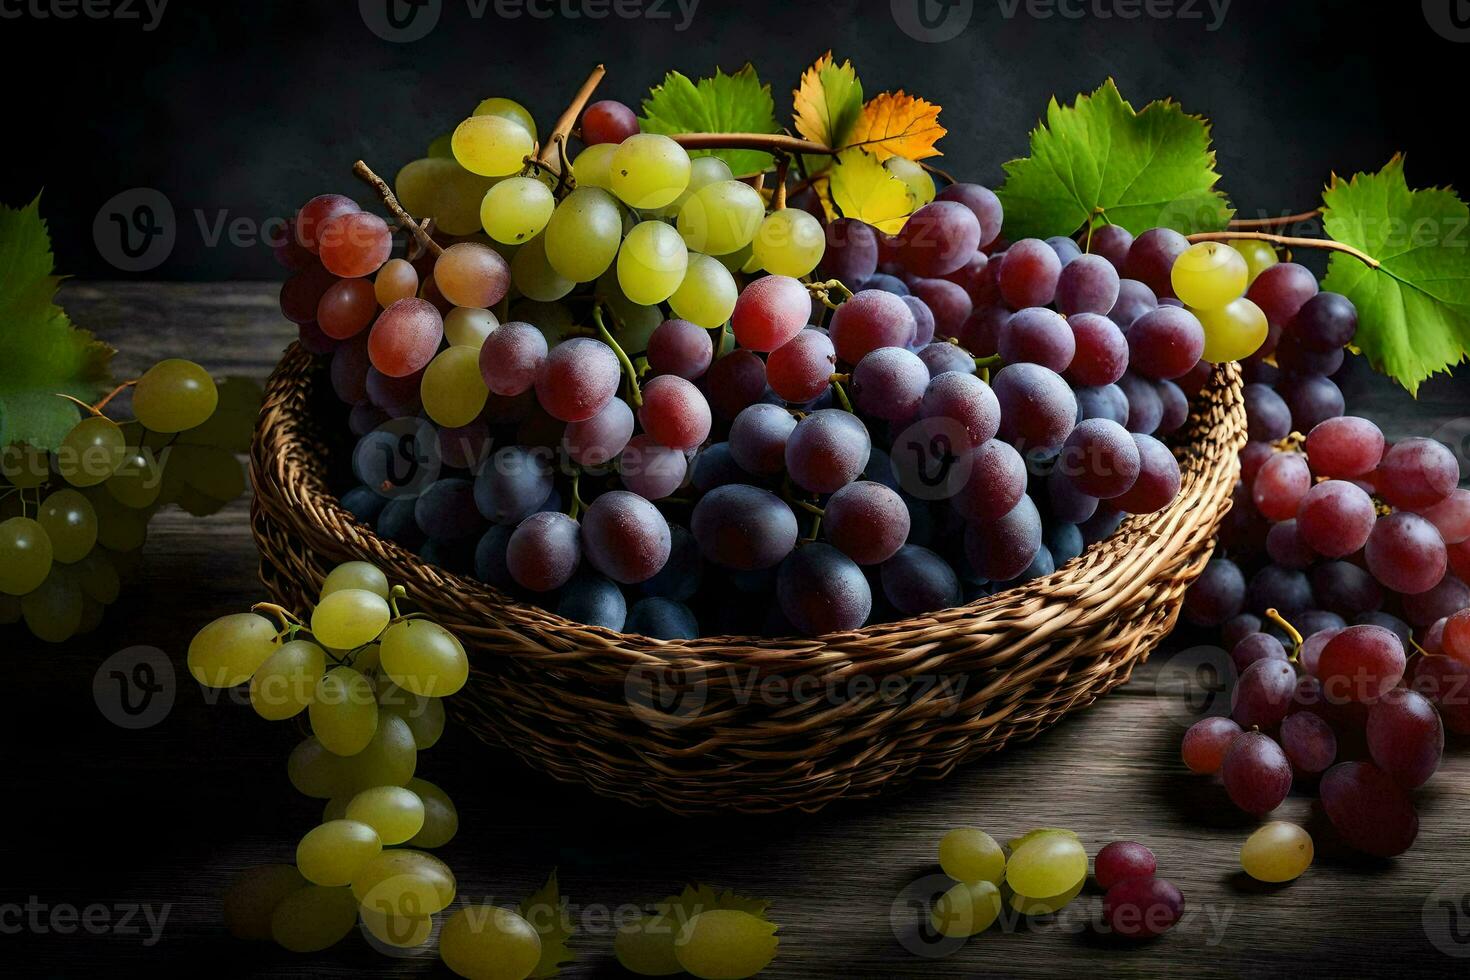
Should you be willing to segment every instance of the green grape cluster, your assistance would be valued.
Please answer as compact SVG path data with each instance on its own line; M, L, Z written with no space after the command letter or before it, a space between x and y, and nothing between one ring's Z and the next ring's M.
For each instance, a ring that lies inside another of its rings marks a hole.
M161 360L132 384L131 417L118 422L98 408L88 408L52 453L17 443L0 450L0 625L22 622L38 638L55 644L94 630L101 621L105 608L118 599L123 578L135 568L152 516L172 502L196 517L216 513L244 491L244 472L236 454L247 452L263 393L253 381L232 378L216 383L202 366L184 359Z
M1215 363L1245 358L1260 348L1268 333L1267 317L1260 307L1245 296L1246 290L1260 273L1279 261L1275 252L1266 242L1243 240L1237 243L1199 242L1190 246L1176 258L1171 270L1171 283L1177 295L1198 318L1205 333L1204 359Z

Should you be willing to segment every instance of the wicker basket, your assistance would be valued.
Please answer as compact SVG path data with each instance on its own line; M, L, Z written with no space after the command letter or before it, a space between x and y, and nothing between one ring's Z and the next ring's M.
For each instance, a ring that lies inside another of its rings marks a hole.
M960 763L1031 737L1124 681L1175 622L1184 592L1203 566L1237 476L1236 454L1247 437L1239 371L1224 364L1199 396L1175 446L1183 471L1180 498L1163 513L1127 519L1118 532L1054 574L981 601L927 616L814 639L704 638L692 641L659 641L575 623L511 599L484 584L439 570L356 522L327 488L327 453L308 409L310 388L322 378L310 354L293 345L271 377L252 453L253 531L262 556L262 580L279 603L305 613L329 567L351 558L371 561L405 586L418 605L462 638L471 656L471 680L448 705L482 740L507 747L536 769L637 805L657 804L679 813L814 811L836 800L869 797L914 780L942 778Z

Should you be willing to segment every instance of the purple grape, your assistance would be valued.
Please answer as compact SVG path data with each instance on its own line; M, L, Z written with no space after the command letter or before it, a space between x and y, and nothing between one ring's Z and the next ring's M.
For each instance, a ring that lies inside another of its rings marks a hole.
M484 519L476 508L475 487L468 479L446 478L434 482L418 497L414 507L415 520L426 535L432 538L450 540L479 535L484 526Z
M962 426L972 448L993 438L998 431L1000 420L1000 406L995 394L985 382L971 373L948 371L934 376L926 388L920 402L919 415L923 418L944 418L953 420ZM942 345L954 349L952 345Z
M1418 693L1394 688L1368 709L1366 732L1369 749L1374 762L1405 788L1414 788L1426 782L1439 766L1444 746L1444 729L1439 713L1431 702Z
M647 500L660 500L672 494L682 486L688 473L688 461L684 452L664 446L644 433L631 439L618 460L619 474L625 489Z
M899 257L906 269L922 277L939 277L958 269L978 250L982 236L979 218L963 203L939 199L920 208L909 217L899 235L898 244Z
M1125 426L1131 432L1147 435L1156 432L1162 422L1163 404L1157 387L1148 380L1130 372L1123 375L1116 384L1125 397L1127 409Z
M872 610L871 588L860 567L835 547L813 542L793 552L780 564L776 591L781 610L792 626L805 635L816 636L857 629L865 623Z
M975 522L985 522L999 519L1014 509L1024 497L1027 481L1026 465L1020 454L1011 446L1003 441L992 439L969 451L967 477L951 501L956 512L967 520Z
M998 197L989 189L981 185L970 183L956 183L946 187L936 194L936 200L953 201L963 204L975 215L981 227L980 243L978 247L983 247L995 241L1000 232L1003 218L1003 209Z
M798 531L796 519L789 505L774 493L744 484L732 484L714 488L705 494L694 507L690 522L690 529L706 559L723 567L743 571L772 568L781 562L795 545Z
M1318 293L1319 288L1316 276L1308 269L1296 263L1283 262L1264 269L1247 290L1246 296L1262 310L1271 324L1282 327L1291 322L1306 301Z
M1284 337L1290 337L1307 350L1319 352L1339 351L1352 342L1357 330L1358 316L1355 306L1346 296L1332 292L1319 292L1304 303L1293 318L1285 326Z
M1152 290L1145 284L1135 279L1120 279L1118 298L1107 314L1124 332L1142 315L1158 308L1158 302Z
M581 558L580 529L577 521L565 514L554 512L539 512L529 516L518 525L508 540L505 561L508 572L519 585L536 592L548 592L559 588L571 579L579 566Z
M1365 611L1375 611L1382 606L1384 599L1382 589L1368 571L1355 564L1344 561L1332 561L1316 565L1310 572L1312 592L1322 607L1341 616L1357 616Z
M1126 229L1119 225L1111 224L1103 224L1091 229L1086 241L1087 251L1092 254L1101 256L1111 263L1120 273L1126 262L1127 256L1135 237Z
M1152 877L1157 869L1156 857L1150 849L1139 843L1128 841L1114 841L1103 847L1094 857L1094 876L1099 887L1107 891L1119 883L1131 879Z
M904 545L910 530L909 512L899 494L880 483L869 481L857 481L841 488L831 495L825 507L822 531L828 542L860 565L875 565L887 561Z
M932 550L915 545L904 545L880 567L880 581L885 597L898 613L905 616L915 616L956 606L963 600L959 580L951 566Z
M1180 386L1171 381L1158 381L1155 386L1160 397L1161 411L1160 421L1155 431L1157 435L1165 435L1177 431L1187 422L1189 414L1189 401Z
M1081 313L1105 314L1112 310L1120 295L1120 278L1114 266L1105 258L1095 255L1083 255L1066 264L1059 277L1056 293L1056 303L1059 310L1068 316Z
M829 337L820 331L808 328L802 331L786 344L769 354L765 368L765 377L774 392L787 402L800 404L818 397L830 389L830 379L835 369L836 357L834 347Z
M1115 383L1102 386L1077 388L1074 393L1079 406L1081 419L1104 418L1126 426L1129 419L1129 401L1122 389Z
M916 329L914 314L899 296L873 289L863 289L840 305L831 318L830 335L837 354L844 362L855 365L868 353L882 347L908 347L913 343Z
M1200 775L1213 775L1219 772L1226 754L1234 740L1243 733L1240 726L1228 717L1210 716L1195 723L1185 732L1181 747L1182 760L1191 771Z
M915 334L910 346L920 348L931 343L934 338L936 329L936 318L935 313L925 301L917 296L909 295L901 298L913 314L915 321Z
M1102 499L1117 497L1130 489L1139 476L1140 456L1138 444L1122 426L1108 420L1094 419L1080 422L1067 437L1057 461L1058 469L1070 478L1083 493Z
M851 218L839 218L828 223L825 230L826 247L819 265L820 275L825 279L838 279L852 289L875 272L878 260L878 247L875 228L865 223Z
M787 441L798 421L786 410L776 405L759 403L747 407L737 416L730 429L729 448L732 457L747 472L756 475L773 475L781 473L785 468L785 449Z
M1276 391L1264 384L1255 383L1246 385L1243 390L1247 414L1249 439L1260 442L1273 442L1284 438L1290 434L1292 425L1291 413L1286 403Z
M1081 386L1102 386L1112 384L1120 379L1128 367L1129 350L1125 335L1112 320L1105 316L1085 312L1070 316L1067 321L1074 336L1075 353L1065 373L1068 379Z
M918 356L905 348L885 347L866 354L857 364L852 374L852 395L855 406L868 416L893 421L907 420L916 416L930 378L928 368Z
M568 424L562 436L562 447L573 462L585 467L603 466L622 453L632 436L635 424L632 410L625 400L614 398L597 414L589 419Z
M493 454L477 477L474 486L474 498L481 515L492 523L515 525L539 509L551 493L553 481L549 462L544 455L521 446L503 448Z
M627 584L645 581L660 570L669 557L671 542L669 525L661 513L644 498L628 491L611 491L601 495L590 504L582 519L581 540L584 554L593 567L615 581Z
M1338 750L1337 739L1332 727L1317 714L1303 710L1289 715L1281 722L1280 737L1283 750L1297 771L1309 774L1321 773L1331 766L1336 759Z
M1204 331L1197 318L1189 311L1172 307L1160 307L1141 316L1130 325L1127 333L1130 369L1155 380L1166 380L1186 375L1200 359L1204 348Z
M1266 539L1266 549L1273 562L1283 567L1301 571L1306 570L1318 560L1319 556L1302 538L1297 519L1290 519L1271 526Z
M1320 794L1327 816L1345 843L1357 850L1380 857L1394 857L1410 848L1417 836L1419 824L1418 814L1404 790L1378 766L1368 762L1344 762L1327 771L1320 784Z
M1063 236L1052 236L1044 241L1056 252L1064 270L1072 262L1083 254L1079 245L1073 239Z
M1178 232L1165 228L1153 228L1139 234L1130 247L1122 272L1125 277L1145 283L1158 297L1173 297L1171 272L1175 261L1189 246L1188 240Z
M1024 239L1010 246L1000 263L998 281L1001 293L1009 305L1015 309L1046 306L1053 301L1062 268L1061 261L1053 248L1041 239Z
M1333 381L1319 375L1299 375L1284 378L1278 388L1278 392L1286 403L1291 413L1293 428L1301 432L1308 432L1321 422L1344 415L1345 402L1341 391Z
M1286 663L1288 659L1287 654L1280 640L1268 633L1256 632L1245 636L1231 648L1230 657L1238 673L1243 673L1259 661L1270 660Z
M767 390L766 362L752 351L737 349L717 359L711 366L704 379L704 386L709 404L716 414L731 421L746 407L761 400ZM807 334L803 331L789 343L795 343ZM817 337L822 334L812 331Z
M1058 313L1042 307L1030 307L1013 313L1002 328L999 339L999 353L1006 364L1027 363L1037 364L1059 373L1067 370L1076 352L1076 340L1067 320Z
M1002 517L989 522L971 522L966 525L964 544L966 557L975 572L992 581L1006 581L1014 578L1026 570L1041 547L1041 522L1039 513L1030 498L1023 495L1013 509Z
M622 631L664 640L693 639L700 635L699 625L693 612L681 602L661 597L650 597L637 601L629 612Z
M1287 617L1296 612L1312 607L1314 599L1308 579L1303 573L1272 565L1267 565L1252 576L1247 591L1247 609L1259 615L1264 615L1268 609L1274 608Z
M1232 718L1244 729L1273 729L1285 717L1291 705L1297 682L1296 673L1291 664L1284 659L1259 659L1247 667L1238 680L1232 695Z
M963 325L971 314L973 305L969 296L961 286L943 279L920 279L913 287L914 296L930 311L933 328L926 337L918 327L919 313L915 312L916 326L914 345L926 343L936 335L942 338L958 337Z
M1151 436L1134 433L1133 438L1139 450L1140 466L1137 478L1128 490L1111 501L1114 506L1129 514L1151 513L1164 509L1177 497L1181 483L1181 476L1177 460L1164 444Z
M1244 606L1246 591L1246 583L1242 571L1235 562L1225 558L1212 558L1185 594L1183 611L1187 620L1195 625L1209 627L1218 626L1240 613Z
M688 380L698 379L710 368L714 354L713 343L708 331L686 320L670 319L660 324L649 337L647 355L649 366L654 374L673 374Z
M1006 365L993 378L992 387L1001 409L999 437L1010 443L1024 453L1036 451L1043 452L1059 449L1074 426L1077 415L1077 402L1072 390L1058 374L1042 366L1028 363Z
M623 631L627 614L626 600L616 584L603 576L584 568L561 590L556 608L557 614L565 618L588 625L597 626L619 632Z
M811 414L800 420L788 439L785 452L786 469L797 486L814 493L831 493L857 478L867 464L871 448L871 439L864 424L849 413L835 409L825 409Z
M1259 732L1244 732L1232 741L1224 756L1220 771L1227 793L1234 804L1246 813L1259 816L1274 810L1287 798L1292 784L1292 770L1290 761L1277 743L1268 736Z
M1046 490L1047 502L1050 515L1057 520L1078 524L1088 520L1096 513L1100 503L1099 499L1082 492L1066 474L1055 469L1046 478Z
M975 371L974 357L959 345L941 341L928 344L918 351L918 355L928 368L932 378L936 378L945 373L954 372L973 375Z

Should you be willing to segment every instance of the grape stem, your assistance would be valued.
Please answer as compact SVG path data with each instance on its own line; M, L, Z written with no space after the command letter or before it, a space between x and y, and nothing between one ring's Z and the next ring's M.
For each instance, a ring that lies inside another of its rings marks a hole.
M762 150L773 153L785 153L823 155L836 155L835 150L823 144L783 134L738 132L734 133L689 133L669 134L670 138L687 150L736 149Z
M1273 607L1265 610L1265 616L1279 625L1286 631L1293 642L1293 651L1290 659L1295 661L1304 642L1302 634Z
M289 610L278 604L270 602L259 602L251 606L251 612L259 614L266 614L273 615L279 619L282 625L282 632L293 632L304 627L304 623Z
M571 496L571 501L567 515L573 520L577 520L586 509L586 505L580 495L579 489L581 470L577 469L572 473Z
M924 170L930 173L941 177L951 185L959 183L953 175L938 167L922 161L914 161Z
M1229 222L1229 228L1233 230L1240 229L1257 229L1286 226L1310 222L1320 216L1322 210L1319 208L1297 214L1278 217L1270 217L1255 219L1234 219Z
M90 407L94 414L101 415L103 410L115 397L128 388L135 386L138 380L134 379L122 383L117 386L97 403Z
M772 202L773 212L785 209L787 205L787 194L786 181L791 159L789 155L782 153L777 156L777 167L774 179L775 185Z
M845 391L841 382L838 378L843 376L834 376L830 383L833 389L835 397L843 410L851 414L855 414L851 403Z
M383 203L404 228L408 228L423 247L437 256L443 253L444 249L432 237L423 225L404 209L386 182L379 176L362 160L357 160L353 168L353 173L374 189Z
M1200 233L1188 236L1188 240L1192 243L1208 241L1256 240L1265 241L1286 248L1310 248L1337 251L1350 255L1374 270L1381 268L1381 262L1354 247L1328 239L1324 239L1282 236L1260 231L1221 231Z
M831 279L823 282L810 282L804 283L810 292L829 309L836 310L840 304L833 302L830 297L831 290L838 290L843 296L843 301L852 298L853 292L843 283L837 279Z
M643 402L636 369L627 355L606 326L602 317L601 304L595 304L592 309L592 315L597 328L599 338L613 350L622 367L630 388L630 400L635 408L641 407Z
M597 63L575 94L572 100L556 121L548 135L547 142L540 147L534 162L557 175L560 180L568 169L567 165L566 142L575 123L606 73L605 65ZM560 158L560 166L553 166L549 157L553 146Z

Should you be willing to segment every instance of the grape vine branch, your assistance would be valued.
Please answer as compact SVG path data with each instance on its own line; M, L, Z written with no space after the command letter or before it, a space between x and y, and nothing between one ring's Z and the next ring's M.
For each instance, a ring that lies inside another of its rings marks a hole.
M1286 248L1310 248L1339 251L1352 256L1373 269L1381 269L1381 262L1352 246L1329 239L1325 239L1283 236L1261 231L1220 231L1199 233L1187 236L1191 243L1206 241L1255 240L1265 241Z

